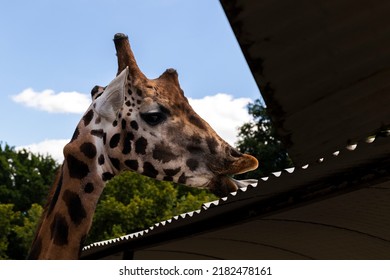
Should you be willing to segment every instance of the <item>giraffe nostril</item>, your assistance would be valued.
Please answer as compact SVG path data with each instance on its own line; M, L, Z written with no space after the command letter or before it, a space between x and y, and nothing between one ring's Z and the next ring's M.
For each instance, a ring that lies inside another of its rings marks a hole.
M230 155L233 157L238 158L243 156L243 154L236 150L237 149L231 148L230 151Z

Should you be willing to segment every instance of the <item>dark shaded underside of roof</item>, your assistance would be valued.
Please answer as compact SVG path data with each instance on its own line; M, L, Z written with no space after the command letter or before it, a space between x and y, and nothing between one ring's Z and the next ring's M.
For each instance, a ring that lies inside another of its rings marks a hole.
M289 169L261 179L256 187L249 187L204 207L198 211L181 215L160 223L144 231L120 238L93 244L86 247L82 257L87 259L106 258L119 258L158 259L335 259L390 259L390 173L390 137L378 137L361 142L352 151L350 147L340 150L337 154L326 157L320 162L301 168Z
M390 1L380 0L373 2L361 0L322 1L300 0L296 1L248 0L221 0L222 5L268 108L269 113L283 142L296 165L303 165L314 161L326 154L333 152L342 146L360 140L367 135L376 133L377 128L390 125L390 111L387 107L390 103L390 20L388 14L390 10Z

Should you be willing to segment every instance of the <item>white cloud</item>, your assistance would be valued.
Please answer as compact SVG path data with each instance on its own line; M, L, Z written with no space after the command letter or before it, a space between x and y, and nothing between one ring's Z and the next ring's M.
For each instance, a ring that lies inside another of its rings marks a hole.
M64 159L63 154L63 149L65 145L69 142L69 139L58 139L56 140L45 140L41 142L37 143L30 144L25 146L20 146L16 147L16 151L17 150L25 149L35 154L48 155L52 156L58 163L62 163L63 159Z
M247 110L247 104L253 101L249 98L235 98L229 94L220 93L213 96L207 96L201 99L193 99L189 98L189 102L193 108L203 119L207 121L216 132L226 141L233 146L236 141L236 137L238 133L238 129L244 122L248 122L251 118Z
M52 113L75 113L80 114L85 112L89 105L90 105L91 101L88 95L77 92L62 92L56 93L52 90L48 89L41 92L36 92L31 88L27 88L20 93L16 95L12 96L12 100L25 106Z

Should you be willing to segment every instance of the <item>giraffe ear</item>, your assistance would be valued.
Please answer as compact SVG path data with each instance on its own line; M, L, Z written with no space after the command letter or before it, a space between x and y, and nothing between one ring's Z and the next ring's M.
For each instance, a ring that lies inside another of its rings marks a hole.
M98 114L103 117L112 122L116 117L118 112L122 107L124 102L124 98L126 89L127 79L129 70L127 66L106 88L100 97L96 99L96 104L95 109Z

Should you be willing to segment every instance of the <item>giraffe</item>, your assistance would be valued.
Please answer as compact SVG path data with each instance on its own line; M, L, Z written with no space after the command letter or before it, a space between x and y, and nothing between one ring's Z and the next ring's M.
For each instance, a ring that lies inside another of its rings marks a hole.
M254 157L238 152L217 135L210 125L194 112L180 87L176 70L169 69L156 79L148 79L139 69L130 46L127 35L119 33L114 36L114 42L117 53L118 65L117 75L106 87L96 86L91 91L92 103L78 124L70 141L64 148L64 161L59 171L46 207L43 214L30 250L28 259L77 259L91 225L96 205L107 181L120 172L127 169L156 179L175 182L194 187L207 188L219 196L226 196L229 192L237 190L237 184L228 176L249 171L257 168L259 162Z

